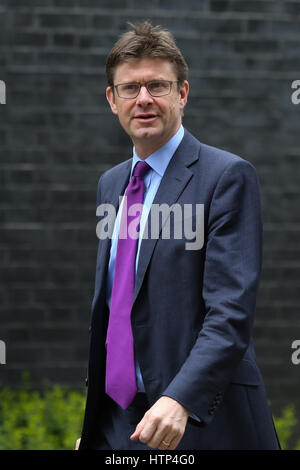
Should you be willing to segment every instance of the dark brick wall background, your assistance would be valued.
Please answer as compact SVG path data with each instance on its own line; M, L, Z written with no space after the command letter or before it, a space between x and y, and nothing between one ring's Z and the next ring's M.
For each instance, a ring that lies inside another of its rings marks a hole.
M299 302L300 298L300 237L299 184L300 156L299 116L300 107L291 102L291 82L300 78L300 1L242 0L165 1L153 0L9 0L6 6L0 1L0 79L5 81L7 88L6 105L0 105L1 172L0 177L0 316L0 337L7 345L7 365L0 365L0 382L14 386L20 382L21 371L29 370L36 388L55 382L83 388L88 351L90 311L93 291L96 250L97 246L95 208L97 182L101 172L131 156L131 144L105 101L105 58L116 39L126 28L126 21L149 19L171 29L189 64L191 92L183 124L203 142L229 150L249 160L256 166L261 182L264 217L264 267L257 309L254 339L259 363L264 376L272 410L276 412L292 401L300 411L299 381L300 367L291 363L291 342L300 338Z

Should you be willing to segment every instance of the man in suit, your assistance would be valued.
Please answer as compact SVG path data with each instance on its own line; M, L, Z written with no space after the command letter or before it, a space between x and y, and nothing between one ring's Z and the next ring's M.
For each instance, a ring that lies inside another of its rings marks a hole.
M198 142L182 125L183 112L188 96L187 65L170 32L145 22L134 26L118 40L107 59L107 98L112 110L133 142L133 157L104 173L99 180L97 198L97 211L99 223L105 219L102 208L114 207L117 213L112 236L100 237L97 258L95 292L92 306L91 337L87 385L87 399L84 423L79 449L279 449L278 442L251 338L258 285L261 268L262 230L259 188L256 173L252 165L240 157ZM196 240L188 245L186 231L179 237L170 230L167 237L162 235L165 224L173 222L173 229L177 229L175 207L182 208L183 224L192 224ZM164 206L171 210L159 219L155 237L142 235L152 226L151 209ZM120 236L122 230L135 220L136 237ZM126 204L143 203L131 219ZM184 208L188 206L193 209L186 215Z

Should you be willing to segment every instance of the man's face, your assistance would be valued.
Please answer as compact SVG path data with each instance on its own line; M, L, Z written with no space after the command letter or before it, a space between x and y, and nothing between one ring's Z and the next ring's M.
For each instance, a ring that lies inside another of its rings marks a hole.
M113 113L118 115L121 124L124 129L131 138L136 148L138 154L141 158L145 158L164 144L175 134L181 124L182 112L187 100L188 90L188 82L185 81L178 92L178 83L173 83L170 94L158 97L154 97L150 95L145 86L141 87L139 94L136 98L125 99L119 97L116 91L109 87L107 88L106 95L111 107ZM171 63L167 60L155 58L144 58L139 60L135 60L128 62L123 62L116 67L114 79L114 84L117 85L121 83L134 82L143 83L160 79L172 81L176 81L177 77Z

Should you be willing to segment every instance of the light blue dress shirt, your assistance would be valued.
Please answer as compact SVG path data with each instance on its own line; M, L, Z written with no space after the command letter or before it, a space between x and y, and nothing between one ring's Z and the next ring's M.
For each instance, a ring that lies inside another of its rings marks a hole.
M178 147L184 135L184 127L181 125L177 132L169 141L156 151L150 155L144 160L148 163L151 169L146 175L144 179L145 189L143 207L140 222L140 236L138 242L136 261L136 271L137 268L142 238L143 233L150 209L164 173L171 159ZM117 215L111 242L110 258L109 262L108 271L106 297L109 307L111 295L117 249L118 236L120 223L120 218L122 211L123 201L122 199ZM145 390L139 365L136 360L137 387L139 392L144 392ZM142 160L136 153L135 147L133 147L133 158L131 172L131 176L137 162Z

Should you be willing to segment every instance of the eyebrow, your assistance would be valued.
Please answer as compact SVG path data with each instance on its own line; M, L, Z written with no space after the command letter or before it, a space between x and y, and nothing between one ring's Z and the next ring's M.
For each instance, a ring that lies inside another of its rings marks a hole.
M155 78L140 82L136 80L132 80L123 82L120 82L120 84L133 83L145 83L149 82L162 80L169 81L171 81L166 78L158 77L159 78Z

